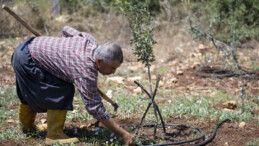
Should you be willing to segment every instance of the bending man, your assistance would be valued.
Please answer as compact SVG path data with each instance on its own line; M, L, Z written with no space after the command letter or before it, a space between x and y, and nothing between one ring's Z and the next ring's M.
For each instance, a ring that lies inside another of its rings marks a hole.
M47 112L47 131L46 144L51 144L55 142L68 143L73 142L77 142L78 138L71 138L63 133L63 128L66 117L67 110L73 110L74 84L80 93L86 109L92 116L103 123L107 127L113 131L119 136L123 138L125 144L133 144L132 139L132 135L122 129L111 119L102 102L97 90L97 86L98 72L104 75L113 74L123 61L123 53L120 46L115 43L109 42L102 45L98 46L94 37L87 33L78 31L68 26L65 26L62 31L60 37L44 37L44 36L28 39L23 42L16 48L12 58L12 63L16 76L17 93L20 100L19 107L19 118L23 132L31 132L35 131L36 127L34 124L36 113Z

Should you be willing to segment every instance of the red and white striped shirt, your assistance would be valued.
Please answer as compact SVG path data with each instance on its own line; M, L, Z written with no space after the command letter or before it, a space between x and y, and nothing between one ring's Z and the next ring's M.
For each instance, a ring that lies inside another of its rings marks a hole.
M97 90L97 86L98 72L95 60L94 59L94 50L98 45L94 37L89 34L84 32L80 32L73 28L68 26L65 26L62 31L60 37L47 37L43 36L37 37L30 43L28 47L34 62L40 67L49 72L55 76L68 82L73 83L77 86L78 90L80 93L86 108L89 113L97 119L101 121L104 120L108 120L110 117L103 104Z

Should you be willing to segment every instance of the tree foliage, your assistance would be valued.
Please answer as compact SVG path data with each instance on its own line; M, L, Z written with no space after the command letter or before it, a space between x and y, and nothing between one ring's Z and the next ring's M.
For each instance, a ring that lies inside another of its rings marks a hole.
M156 42L154 38L152 33L154 30L151 24L152 20L151 15L147 8L147 3L146 1L130 0L117 0L116 3L127 18L129 22L131 31L133 35L133 39L131 39L131 43L135 45L135 48L133 48L134 55L136 55L138 59L138 61L140 61L146 65L147 65L155 60L155 57L153 53L153 47L152 47Z

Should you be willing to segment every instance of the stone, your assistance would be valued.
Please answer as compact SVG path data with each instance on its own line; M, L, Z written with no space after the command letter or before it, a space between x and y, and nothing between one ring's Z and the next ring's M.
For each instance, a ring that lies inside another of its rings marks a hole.
M134 77L129 77L128 76L127 81L131 82L138 81L139 81L143 78L140 76L136 76Z
M189 67L186 65L184 65L180 68L183 70L187 70Z
M156 75L152 75L151 78L152 80L156 80L157 76L156 78Z
M193 69L197 69L195 68L200 67L200 62L194 62L192 66L190 67Z
M91 126L91 123L87 123L87 125L80 125L79 128L81 129L85 129Z
M195 53L191 53L190 56L191 58L195 58L196 56L196 54Z
M205 45L201 44L199 44L198 49L198 50L200 53L204 52L207 48Z
M245 122L240 122L239 125L240 128L245 128L246 124Z
M7 121L6 119L6 123L14 123L16 122L12 119L8 119Z
M226 142L225 141L224 146L229 146L229 144L230 143Z
M228 109L234 109L238 106L237 105L236 101L228 101L224 103L223 102L223 107L227 108Z
M42 119L40 120L42 124L48 123L47 122L47 120L46 119Z
M142 93L142 89L139 87L137 87L137 88L133 90L134 95L135 94L139 94Z
M8 51L7 54L7 55L12 56L12 55L14 51L10 50L12 51Z
M112 90L108 90L106 94L109 98L112 98L113 94L112 95L113 91Z
M107 82L111 81L112 82L120 84L123 84L125 80L123 77L116 76L118 77L111 77L107 78Z
M69 16L67 15L61 15L55 18L56 21L65 23L66 22L69 20Z
M228 112L233 112L234 110L226 108L224 108L223 111Z
M170 84L174 84L178 82L178 79L173 77L172 79L171 77L170 81L169 79L167 83Z
M135 72L139 70L139 67L137 66L129 66L128 69L133 72Z
M252 109L250 110L252 114L257 115L259 115L259 109Z
M155 65L151 65L150 70L150 72L154 72L156 68L156 66Z
M179 64L180 63L179 60L174 60L171 65L174 66Z
M183 71L179 70L177 70L176 73L178 75L183 75Z
M156 66L155 65L151 65L150 67L150 71L151 73L155 71L154 70L156 69ZM145 67L145 71L148 72L148 67Z
M164 85L163 81L160 81L159 83L159 87L165 86Z

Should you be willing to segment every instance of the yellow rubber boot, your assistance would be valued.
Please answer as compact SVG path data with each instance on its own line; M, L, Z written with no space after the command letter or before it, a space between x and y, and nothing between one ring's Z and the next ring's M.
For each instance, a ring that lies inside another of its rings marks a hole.
M65 110L47 110L47 130L46 145L50 145L56 142L63 143L79 142L78 138L71 138L66 135L63 131L63 127L65 122L66 116L67 111Z
M20 127L21 127L23 132L26 133L30 132L34 132L36 131L36 127L34 123L36 116L37 113L32 110L28 105L24 104L23 105L20 101L19 106L19 107L18 111Z

